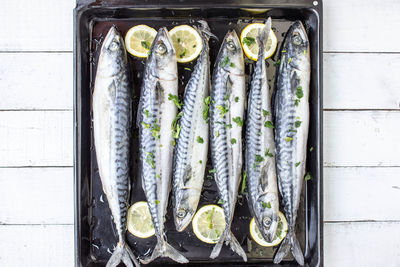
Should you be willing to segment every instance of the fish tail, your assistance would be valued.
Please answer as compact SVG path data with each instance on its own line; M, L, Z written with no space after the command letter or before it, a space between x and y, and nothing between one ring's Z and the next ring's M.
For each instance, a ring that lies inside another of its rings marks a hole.
M140 265L129 246L125 243L118 243L117 247L108 261L106 265L106 267L114 267L118 266L120 262L122 262L128 267L132 267L134 266L139 267Z
M217 40L218 40L218 37L212 33L207 22L203 20L199 20L198 23L201 24L197 27L195 28L199 29L197 30L209 38L211 37Z
M157 243L157 244L153 251L152 255L149 257L144 259L140 259L143 264L147 264L159 257L168 257L177 262L182 264L187 263L189 262L186 257L185 257L173 247L163 240L162 240Z
M284 257L288 254L288 253L290 249L292 253L297 262L301 265L304 265L304 258L299 242L296 237L295 233L292 231L290 231L285 238L279 248L274 258L274 263L277 264L281 262Z
M233 251L243 258L244 261L247 261L247 257L245 252L233 234L230 230L228 230L224 232L224 233L220 238L217 243L214 247L212 252L210 256L213 259L219 256L222 246L225 240L228 243Z
M266 21L265 26L262 30L260 30L259 34L256 39L258 39L257 40L259 47L265 47L266 44L269 36L269 34L271 30L271 26L272 24L270 16Z

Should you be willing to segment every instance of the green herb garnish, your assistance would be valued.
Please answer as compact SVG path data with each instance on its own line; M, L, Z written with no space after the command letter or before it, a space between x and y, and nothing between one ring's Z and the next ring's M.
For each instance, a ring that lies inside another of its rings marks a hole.
M209 107L211 100L210 101L210 96L207 96L204 100L203 118L207 122L208 122L209 116Z
M299 85L296 89L296 94L297 98L301 99L304 95L303 92L301 85L300 87Z
M261 201L261 204L264 209L267 208L271 208L271 206L270 202L265 203L264 201Z
M262 110L263 114L264 118L265 117L270 115L270 112L264 109Z
M146 163L150 165L153 169L155 169L154 156L151 152L147 152L146 161Z
M146 123L142 121L141 124L145 127L143 128L149 129L151 125Z
M204 139L202 137L198 136L197 137L197 142L201 144L205 143L204 142Z
M235 65L232 61L229 66L233 68L235 68Z
M160 174L156 174L156 178L161 178Z
M246 181L247 175L246 171L243 171L243 176L241 189L241 193L243 194L246 188Z
M235 138L232 138L231 140L231 144L236 144L236 142L237 142Z
M184 51L180 54L180 58L183 58L186 54L186 49L184 49Z
M247 45L248 46L250 46L255 43L255 38L251 37L244 37L243 39L243 43Z
M210 168L209 173L216 173L216 169L211 169Z
M308 171L304 178L305 181L307 181L311 179L311 176L309 172Z
M226 106L218 105L216 106L216 107L220 112L220 116L222 117L230 110L224 107Z
M183 69L190 71L191 71L191 69L187 67L186 67Z
M264 157L263 157L260 155L256 155L255 161L258 163L263 162L264 161Z
M225 67L229 62L230 61L228 56L225 56L224 60L221 62L221 67Z
M202 160L199 160L199 163L202 164Z
M274 127L273 123L270 121L266 121L264 125L264 127L265 127L273 129Z
M149 116L149 111L147 110L144 111L146 117L148 118L150 115Z
M292 58L289 58L288 61L288 65L292 60Z
M298 128L301 126L302 121L295 121L295 127Z
M299 162L295 163L295 166L298 167L301 163L302 162Z
M241 117L237 116L239 117L236 117L232 119L238 126L242 127L243 125L243 119L242 121Z
M268 147L265 153L265 156L268 157L273 157L273 154L271 153L269 148Z
M143 47L148 50L150 49L151 44L149 42L145 41L141 41L141 43L142 47Z
M311 146L309 150L311 153L314 149L313 145L312 148Z
M287 142L289 142L293 140L293 138L291 137L286 137L285 140Z
M174 102L174 103L177 107L179 109L182 107L183 103L179 98L177 95L175 95L169 94L168 96L168 100L170 100Z
M239 97L237 95L234 99L234 100L237 104L239 100Z
M159 200L155 200L155 204L157 205L161 202Z

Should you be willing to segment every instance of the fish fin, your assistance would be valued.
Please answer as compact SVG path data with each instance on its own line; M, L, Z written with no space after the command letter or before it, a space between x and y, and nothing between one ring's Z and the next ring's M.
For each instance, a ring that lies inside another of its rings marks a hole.
M132 267L134 266L139 267L140 265L129 246L125 243L126 244L118 244L117 247L108 261L106 265L106 267L114 267L118 266L120 262L122 262L128 267Z
M242 257L245 262L247 261L247 257L245 252L233 234L230 230L226 230L220 238L217 243L214 247L212 252L210 256L210 258L214 259L219 256L221 250L224 242L226 241L230 246L232 250L240 256Z
M225 230L214 247L210 255L210 258L213 259L217 258L219 255L222 248L224 242L227 236L227 230Z
M162 241L157 243L156 247L155 247L151 256L147 258L139 260L144 264L147 264L159 257L168 257L176 262L184 264L189 262L186 257L185 257L180 253L173 247L166 242Z
M231 249L237 254L242 257L245 262L247 262L247 257L245 252L240 244L236 238L231 231L230 233L229 231L229 237L230 241L229 242Z
M257 39L258 45L264 47L267 42L271 29L271 23L272 25L271 18L269 17L266 22L265 25L265 27L260 30L259 34L256 39Z
M207 22L203 20L199 20L198 23L201 24L197 27L196 28L199 32L203 34L208 38L212 37L218 41L219 40L218 37L211 32L209 26Z
M299 242L296 237L294 232L292 231L287 234L287 235L280 246L274 258L274 263L277 264L281 262L284 257L288 254L288 253L290 249L292 253L296 260L300 265L304 265L304 258Z

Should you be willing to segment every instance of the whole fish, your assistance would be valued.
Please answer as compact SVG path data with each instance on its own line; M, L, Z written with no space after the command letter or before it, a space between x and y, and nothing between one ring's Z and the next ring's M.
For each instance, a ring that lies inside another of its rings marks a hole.
M295 234L295 225L305 171L306 163L306 151L309 123L309 106L310 58L309 42L306 31L300 21L296 21L288 30L280 52L281 57L280 61L280 65L277 71L275 101L274 106L276 153L277 169L279 190L282 197L282 204L289 228L287 234L274 258L274 263L279 263L287 254L290 249L298 264L304 265L304 257L298 241Z
M182 116L179 121L180 134L176 146L174 161L173 188L173 212L176 229L178 231L183 231L190 223L199 203L204 178L204 174L207 161L209 128L205 101L209 94L210 82L210 72L209 49L208 41L210 34L210 29L205 21L200 21L202 25L198 30L202 37L203 48L189 81L185 89L183 104L183 108L181 112Z
M234 30L230 30L226 35L219 51L214 68L212 79L211 102L210 108L211 140L211 153L213 166L216 172L215 177L220 199L225 215L226 227L209 257L216 258L220 253L223 243L230 244L231 249L247 261L247 257L244 251L230 229L236 203L242 168L242 131L246 92L245 85L244 64L243 51L238 36Z
M128 68L127 57L124 45L124 41L114 25L109 31L102 45L98 62L94 90L92 98L93 112L93 126L96 154L100 177L105 195L106 195L113 219L118 235L118 243L116 248L111 257L107 263L107 267L112 266L116 266L122 261L127 266L133 266L132 261L137 267L139 264L125 240L126 226L126 218L130 188L129 167L130 130L131 122L131 87L128 77Z
M177 262L184 263L189 261L173 247L167 243L164 237L164 223L166 214L172 174L173 152L173 130L171 126L177 114L177 108L173 100L177 98L178 92L178 77L176 56L174 48L167 30L164 26L158 32L152 44L145 68L139 106L138 115L142 184L146 197L155 230L155 234L157 238L157 244L151 256L141 260L144 263L148 263L159 257L169 257Z
M249 206L251 213L255 217L255 221L263 236L270 243L275 237L278 224L279 201L278 194L275 160L275 144L272 119L270 91L269 90L265 59L265 48L271 28L271 19L269 18L264 29L260 32L260 36L257 40L259 47L258 58L252 78L248 102L247 117L246 139L245 160L245 167L247 174L247 182Z

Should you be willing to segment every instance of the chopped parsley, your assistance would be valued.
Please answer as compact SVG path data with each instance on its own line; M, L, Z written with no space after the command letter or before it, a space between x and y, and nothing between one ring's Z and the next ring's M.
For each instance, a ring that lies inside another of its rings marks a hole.
M221 67L225 67L230 61L228 56L225 56L225 57L221 63Z
M226 106L217 105L216 107L220 112L220 116L222 117L230 110L225 107Z
M211 169L210 168L209 173L216 173L216 170L215 169Z
M186 49L184 49L182 53L179 55L181 59L182 58L186 55Z
M144 112L146 117L148 118L150 115L149 114L149 110L145 110Z
M288 65L292 60L292 58L289 58L288 61Z
M219 131L216 132L216 137L219 137L220 133L219 135Z
M295 163L295 166L298 167L301 163L302 162L299 162Z
M287 51L286 50L282 50L282 53L286 53Z
M303 91L301 86L298 86L296 89L296 94L297 98L301 99L304 95Z
M190 71L191 71L191 69L187 67L186 67L183 69Z
M234 99L234 100L237 104L239 100L239 97L237 95Z
M207 96L204 100L203 118L207 122L208 122L209 116L209 106L211 101L210 100L210 96Z
M264 127L265 127L273 129L274 127L273 123L270 121L266 121L264 125Z
M235 138L232 138L231 140L231 144L236 144L236 142L237 142Z
M261 204L264 209L267 208L269 208L270 210L271 206L270 202L267 202L267 203L263 201L261 201Z
M270 112L264 109L262 110L263 114L264 118L265 117L270 115Z
M179 109L182 107L183 103L179 98L177 95L175 95L169 94L168 96L168 100L170 100L174 102L174 103L177 107Z
M177 42L180 43L181 39L180 41L180 38L177 38Z
M218 204L224 204L224 201L221 199L219 199L217 203Z
M261 155L256 155L255 161L258 163L263 162L264 161L264 157L260 156Z
M155 204L157 205L161 202L159 200L155 200Z
M246 171L243 171L243 176L241 189L241 193L243 194L246 188L246 181L247 175Z
M153 169L155 169L154 156L151 152L147 152L146 163L150 165Z
M144 127L145 129L149 129L151 125L146 123L142 121L141 123Z
M279 60L275 62L274 65L275 67L276 65L276 67L280 65L280 60Z
M304 178L305 181L307 181L311 179L311 176L309 172L308 171Z
M291 127L290 126L289 132L292 132L297 133L297 130L296 130Z
M202 164L202 160L199 160L199 163Z
M309 150L311 153L314 149L313 145L312 148L311 146Z
M265 156L268 157L273 157L273 154L271 153L269 148L268 147L265 153Z
M157 137L159 140L160 136L159 134L160 130L160 125L159 125L155 123L152 128L151 130L152 134L153 137Z
M141 43L142 47L148 50L150 49L151 44L147 41L141 41Z
M232 61L229 65L230 67L235 68L235 65Z
M289 142L293 140L293 138L291 137L286 137L285 140L287 142Z
M204 142L204 139L202 137L198 136L197 137L197 142L201 144L205 143Z
M298 106L300 101L299 99L295 99L294 104L295 102L295 106Z
M251 37L244 37L243 39L243 43L247 45L248 46L252 46L250 45L255 44L255 38Z
M161 178L160 174L156 174L156 178Z
M295 121L295 127L298 128L301 126L302 121Z
M236 117L232 119L238 126L242 127L243 125L243 119L242 121L241 117L237 116L239 117Z

